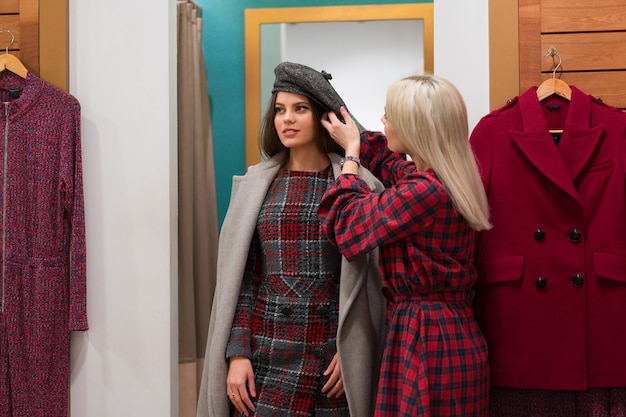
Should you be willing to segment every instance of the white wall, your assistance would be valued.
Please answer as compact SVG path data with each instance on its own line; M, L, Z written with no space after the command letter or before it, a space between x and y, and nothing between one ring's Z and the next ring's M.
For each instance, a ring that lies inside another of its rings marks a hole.
M70 0L70 91L82 104L84 169L88 262L88 311L91 330L72 335L72 417L177 416L176 257L176 184L175 1L117 0L96 1ZM459 87L468 104L471 128L488 110L488 0L435 0L435 73L449 79Z
M368 129L382 131L384 127L380 119L384 112L387 88L394 82L406 76L424 73L423 33L424 29L423 20L383 20L381 21L318 23L302 23L285 25L283 52L283 60L301 63L318 70L325 70L333 76L331 83L360 123ZM262 103L267 103L268 98L262 98Z
M488 8L489 0L434 0L434 57L436 74L446 78L455 84L465 99L468 110L469 127L471 131L482 117L489 112L489 23Z
M70 0L70 92L81 101L88 268L88 315L90 331L72 334L71 412L76 417L176 416L177 412L176 290L171 283L175 281L176 204L175 149L176 128L175 51L175 1L117 0L96 1Z

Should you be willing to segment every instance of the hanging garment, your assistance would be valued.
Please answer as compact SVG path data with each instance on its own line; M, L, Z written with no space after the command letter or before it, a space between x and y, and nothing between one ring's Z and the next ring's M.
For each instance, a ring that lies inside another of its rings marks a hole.
M490 205L493 229L482 233L477 247L476 266L478 273L474 304L476 315L489 347L492 385L513 388L557 390L582 390L598 387L626 387L626 362L622 359L626 348L626 297L626 115L572 86L571 102L555 95L540 102L533 87L504 107L486 116L477 124L470 138L480 166ZM548 129L563 129L558 145Z
M0 261L1 276L0 323L0 415L9 417L68 416L70 361L69 339L71 330L87 330L86 303L86 262L80 128L80 105L74 97L49 84L30 73L23 79L9 72L0 73L1 120L0 137L0 238L2 250Z

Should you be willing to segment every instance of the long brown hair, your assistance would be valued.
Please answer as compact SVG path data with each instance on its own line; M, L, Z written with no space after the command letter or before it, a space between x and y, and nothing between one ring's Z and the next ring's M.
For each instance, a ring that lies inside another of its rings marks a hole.
M263 157L271 157L287 149L281 142L275 127L274 121L276 113L276 100L278 92L274 92L271 98L262 120L259 132L259 145ZM318 147L323 153L333 152L343 156L345 151L330 137L328 132L322 125L320 121L325 111L317 102L307 97L313 113L313 117L316 122L315 125L316 135L315 140Z

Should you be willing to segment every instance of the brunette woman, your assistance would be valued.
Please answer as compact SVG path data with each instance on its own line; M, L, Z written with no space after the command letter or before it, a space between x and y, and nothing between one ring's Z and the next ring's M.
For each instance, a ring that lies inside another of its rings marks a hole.
M254 416L372 416L382 348L384 324L384 303L375 252L347 261L324 236L316 212L323 193L340 172L342 152L320 123L324 112L337 111L344 103L329 83L329 75L299 64L286 62L277 66L272 98L260 131L260 144L265 160L249 168L247 175L234 177L230 205L221 230L219 246L217 284L208 338L206 359L197 417ZM366 182L368 190L381 191L383 185L363 168L360 172Z

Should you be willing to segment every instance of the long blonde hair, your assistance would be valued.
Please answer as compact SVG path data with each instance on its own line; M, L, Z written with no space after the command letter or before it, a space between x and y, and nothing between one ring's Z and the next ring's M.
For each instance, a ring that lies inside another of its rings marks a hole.
M441 180L450 196L456 209L468 222L475 231L490 229L488 202L474 155L469 140L467 110L462 96L453 84L443 78L431 75L407 77L395 83L388 89L385 109L387 121L395 130L399 138L419 166L430 166Z

